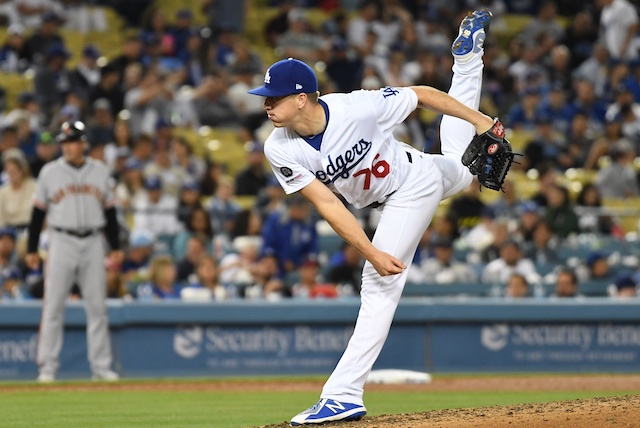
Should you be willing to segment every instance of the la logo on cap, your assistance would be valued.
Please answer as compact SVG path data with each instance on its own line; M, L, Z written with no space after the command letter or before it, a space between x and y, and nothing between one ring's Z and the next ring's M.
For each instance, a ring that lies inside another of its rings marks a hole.
M265 75L264 82L268 84L270 83L271 77L270 73L270 69L268 69Z

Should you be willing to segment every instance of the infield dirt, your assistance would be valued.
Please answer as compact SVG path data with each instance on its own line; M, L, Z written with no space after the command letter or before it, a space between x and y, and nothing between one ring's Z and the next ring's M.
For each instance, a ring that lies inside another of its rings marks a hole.
M563 428L640 427L640 395L621 396L542 403L430 411L410 414L383 415L367 417L355 422L332 423L321 425L325 427L370 428L491 428L515 427L536 428L546 427ZM455 378L435 379L432 383L424 385L369 385L366 390L378 390L465 391L597 391L602 393L617 391L640 391L640 375L612 375L610 376L536 376L485 378ZM265 426L260 428L282 428L289 427L287 421L279 424Z

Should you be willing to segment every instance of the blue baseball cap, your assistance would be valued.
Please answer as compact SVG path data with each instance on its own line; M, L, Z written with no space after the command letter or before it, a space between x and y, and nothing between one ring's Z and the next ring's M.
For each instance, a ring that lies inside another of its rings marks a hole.
M308 65L301 61L293 58L279 61L272 65L266 72L263 86L247 91L251 94L267 97L278 97L301 93L313 93L318 91L318 82L314 71Z
M9 237L14 241L15 241L17 236L16 231L15 229L9 226L5 226L7 227L0 228L0 237L8 236Z
M149 176L151 177L147 177L144 181L144 188L148 190L162 190L162 186L163 187L161 178L156 176Z

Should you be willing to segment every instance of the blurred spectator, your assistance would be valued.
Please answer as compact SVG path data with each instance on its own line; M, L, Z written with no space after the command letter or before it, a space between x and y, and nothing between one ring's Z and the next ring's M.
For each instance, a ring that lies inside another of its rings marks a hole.
M93 114L87 122L87 132L88 140L93 144L111 145L110 152L115 154L115 149L114 122L114 118L111 111L111 106L109 100L102 98L104 99L99 99L94 102L91 110ZM108 163L111 168L115 159L111 158L107 163Z
M219 37L220 32L229 27L233 27L239 32L243 31L244 27L244 22L248 5L246 0L202 0L201 12L205 14L209 28L213 31L214 38Z
M482 271L481 280L484 283L501 283L506 284L509 278L512 273L518 273L522 275L526 278L528 283L532 284L540 282L540 277L532 261L523 257L520 247L516 241L508 241L503 244L500 253L500 258L492 261L487 264Z
M54 114L56 109L61 107L64 103L66 94L71 90L71 79L69 73L66 68L66 62L69 58L70 54L62 44L51 44L47 50L44 58L43 65L37 69L34 79L34 87L37 99L41 107L43 112L49 121Z
M275 211L286 209L284 201L285 197L285 193L275 177L276 176L270 175L267 180L267 184L258 195L256 201L255 206L259 213L261 218L264 219Z
M123 173L115 189L116 205L120 208L125 210L128 215L133 208L141 205L146 197L146 192L144 189L144 177L142 171L142 164L136 158L130 158L125 161Z
M200 260L209 253L211 253L211 240L202 234L195 233L186 238L185 249L182 253L179 258L174 257L177 263L177 282L182 283L193 282L193 276L196 271L196 267Z
M608 53L605 45L600 40L593 45L588 47L591 49L591 55L576 68L574 69L573 74L574 79L584 79L590 81L593 85L596 96L601 97L604 95L609 73L608 62Z
M264 30L265 39L269 46L273 48L276 46L279 37L287 31L289 27L289 12L295 7L296 1L294 0L283 0L278 3L278 13L272 18L267 21Z
M607 108L606 103L601 99L596 97L594 86L594 83L584 78L574 79L575 96L571 105L571 107L575 113L582 112L587 116L593 128L599 130L604 122Z
M577 198L575 208L581 233L595 233L618 236L623 236L623 232L618 224L614 220L611 215L602 212L602 203L600 194L597 186L593 183L586 183L583 187Z
M483 263L487 263L500 257L500 252L503 245L506 242L510 239L509 228L509 222L502 220L491 223L491 229L492 237L491 241L487 246L479 248L480 261Z
M575 298L584 297L578 291L578 281L575 272L569 268L563 267L557 275L554 292L548 297L557 298Z
M47 163L54 160L58 157L59 147L50 132L47 131L40 134L35 150L35 156L29 161L29 168L33 178L37 178L42 167Z
M117 81L123 81L125 76L125 71L131 64L141 66L143 46L140 36L133 35L126 38L120 54L113 59L107 66L109 71L113 70L118 78Z
M213 196L216 192L218 187L218 183L224 174L225 166L219 163L208 161L205 167L205 171L200 183L201 187L201 192L202 196L206 197Z
M121 274L121 266L114 263L108 259L106 262L106 286L107 298L112 299L117 299L126 298L131 299L132 297L125 287L125 284Z
M187 251L187 243L189 239L194 236L200 236L206 243L206 248L210 253L212 250L212 242L215 232L211 225L211 223L207 211L200 207L196 207L191 212L186 223L186 229L176 234L173 240L172 251L173 257L177 260L183 259Z
M6 153L10 149L19 149L19 145L18 130L16 126L12 123L6 124L0 129L0 153Z
M234 216L232 229L229 236L231 240L241 236L261 236L262 224L262 219L257 211L253 209L243 209Z
M538 107L536 113L538 118L542 117L551 119L555 131L563 135L568 133L574 113L567 103L565 93L565 89L561 83L555 80L550 86L549 90Z
M233 181L229 176L224 176L220 178L216 192L214 196L210 198L205 207L209 214L213 228L218 233L229 234L233 226L233 220L236 214L242 210L241 206L233 199L235 192Z
M178 136L171 137L170 146L170 156L173 165L181 167L195 181L200 182L203 178L206 172L206 164L202 158L194 154L192 148L186 139Z
M246 167L237 174L235 178L235 193L239 196L257 196L260 192L267 184L269 172L265 163L265 159L262 144L258 142L254 141L244 145L247 152Z
M320 266L317 260L313 259L308 259L299 267L299 279L296 283L292 285L290 292L291 296L295 298L309 298L313 299L322 298L335 298L339 295L337 287L335 283L323 283L319 281L319 270Z
M232 128L241 125L241 120L240 115L231 102L227 94L227 83L222 75L216 72L212 72L203 78L202 84L197 87L193 92L191 100L193 111L198 124L215 127L228 127Z
M172 163L169 148L166 144L160 144L157 139L155 143L155 148L152 160L144 168L143 172L146 177L159 177L162 182L162 189L165 194L176 198L183 184L189 177L186 170L179 164Z
M481 251L493 242L494 223L496 218L495 213L491 207L485 207L482 211L480 221L461 238L465 248L469 248L476 251Z
M253 132L262 125L265 119L265 115L263 107L264 99L248 94L248 90L255 86L256 74L250 66L246 65L239 65L233 69L233 82L230 86L228 92L229 101L232 103L235 109L243 118L244 126Z
M0 0L0 20L4 26L10 25L19 24L20 20L20 15L16 3L12 0Z
M287 212L274 212L265 219L262 232L263 242L262 254L275 256L278 262L279 273L283 275L299 268L304 261L311 257L317 257L318 251L318 238L315 218L312 214L312 206L305 198L299 195L292 195L287 200L288 208Z
M636 142L640 140L640 103L634 102L634 96L629 85L624 83L619 83L614 92L614 102L607 108L606 115L607 120L613 120L616 116L620 116L622 123L622 136L627 138L631 141ZM636 144L636 147L640 147L640 144Z
M161 46L163 55L172 56L175 54L175 40L173 35L169 31L165 16L162 10L158 6L153 6L146 10L146 14L143 18L142 27L140 34L140 36L144 44L148 46L156 40L158 40Z
M178 209L177 213L178 219L184 226L187 226L192 213L196 208L202 208L200 197L200 187L198 182L189 178L182 183L178 196Z
M638 58L637 46L634 39L635 34L638 29L638 16L635 6L626 0L596 0L596 5L601 8L600 23L602 34L611 58L621 60L634 60Z
M348 44L358 50L362 53L365 49L367 42L367 38L378 15L378 4L374 1L364 1L359 4L357 15L350 19L348 24L347 39Z
M552 163L555 168L563 170L572 165L571 159L566 153L566 142L561 134L557 133L551 116L538 116L535 120L535 133L533 138L526 146L522 160L525 169L538 169L541 163Z
M96 7L91 3L87 4L82 0L63 0L63 4L64 8L62 12L65 18L65 29L80 32L86 34L92 31L97 32L102 32L107 31L107 18L103 7Z
M454 258L453 242L447 238L442 238L432 243L433 249L433 256L427 259L422 261L421 265L415 267L421 271L421 282L442 284L466 282L472 283L477 281L477 275L473 268L469 265Z
M596 177L596 185L600 193L603 198L625 198L639 195L638 178L633 163L636 154L631 143L627 140L621 138L610 150L611 164L605 167L599 171Z
M584 261L584 265L576 268L576 274L581 281L594 281L605 280L609 278L613 279L612 276L613 275L610 263L609 264L608 254L601 251L590 251L587 255Z
M551 225L542 219L536 225L533 231L533 239L530 244L524 247L524 257L531 260L537 265L550 265L555 264L561 260L557 252L557 242L553 234Z
M326 72L328 76L333 82L339 92L349 92L360 87L364 65L360 56L354 51L350 50L346 42L342 40L336 40L333 44L327 65Z
M258 236L239 236L234 239L232 243L233 251L221 257L219 265L219 282L226 287L232 287L240 290L255 283L255 275L259 263L258 258L262 245L262 238ZM277 272L277 262L275 268Z
M153 252L154 237L150 232L142 230L133 231L129 237L128 248L121 269L123 282L128 286L139 284L147 280L149 262Z
M553 230L553 234L563 239L573 234L577 234L580 232L577 215L575 214L574 205L569 198L569 194L567 189L558 185L551 185L548 194L548 204L545 211L544 217Z
M570 128L566 135L566 139L567 145L564 151L564 155L566 158L565 163L568 168L588 168L590 153L594 146L594 133L589 131L589 123L587 118L583 113L579 112L575 114L570 122Z
M78 92L83 100L88 101L91 93L91 89L100 82L101 73L97 62L101 55L100 51L93 45L86 45L82 51L80 63L78 65L70 74L71 82L74 90Z
M531 297L531 293L529 289L529 285L525 277L518 273L514 273L509 276L506 287L505 297L515 299L529 297Z
M618 276L613 284L608 289L609 293L608 294L612 297L623 298L621 299L636 298L638 295L637 284L633 276L625 273Z
M30 223L33 206L32 197L35 191L35 181L31 176L29 170L29 165L24 157L12 156L4 159L3 169L8 178L7 182L0 186L0 227L5 227L10 226L19 230L25 229Z
M285 292L284 284L278 273L279 269L276 257L267 255L260 258L254 267L253 272L253 283L245 288L243 294L245 298L250 300L263 299L270 301L278 301L284 296Z
M58 31L61 23L61 19L55 12L49 11L41 15L42 23L33 26L24 22L24 26L28 28L34 28L35 30L27 39L26 43L28 52L32 60L35 64L42 64L46 61L52 46L58 46L64 48L64 40Z
M495 200L489 207L494 213L497 218L516 218L518 214L518 207L521 205L522 201L517 189L515 180L508 177L505 180L501 197Z
M140 162L142 169L148 164L152 161L153 156L155 148L151 135L147 134L141 134L136 137L133 148L132 158Z
M598 28L594 25L592 16L587 9L579 12L573 17L562 41L563 44L566 45L572 54L570 64L571 69L575 69L592 57L598 37Z
M112 115L114 118L118 116L124 105L124 93L120 85L121 80L119 77L118 71L113 65L106 65L100 68L100 78L97 84L92 87L89 94L89 102L92 106L97 100L102 99L109 101Z
M524 96L520 103L513 104L507 113L507 123L516 130L520 130L529 131L533 129L537 118L537 110L540 100L540 90L536 87L529 87L524 89Z
M304 62L311 63L326 58L326 51L327 47L320 36L315 34L310 24L306 18L304 9L299 8L291 10L288 14L289 24L287 31L280 35L277 40L276 51L280 52L280 56L284 58L289 57L294 57Z
M362 267L364 260L361 254L351 245L345 242L342 247L341 251L341 255L338 260L335 260L335 264L328 266L326 274L326 282L337 285L342 295L359 294L361 285L361 277Z
M229 300L237 297L235 289L231 287L226 287L218 282L218 268L215 258L205 255L199 259L196 268L196 272L194 280L188 286L181 289L181 296L183 300L187 300L191 289L202 289L207 290L210 297L217 301Z
M16 245L17 235L15 229L11 227L0 228L0 272L6 268L15 268L17 262Z
M193 24L193 14L190 9L185 8L177 11L175 17L174 25L169 27L167 32L170 34L173 40L174 48L174 55L179 57L182 56L187 47L187 43L192 34L194 29Z
M557 86L564 91L568 91L572 90L572 70L570 67L571 53L565 45L557 45L552 48L549 55L548 74L548 78L551 86ZM564 132L566 128L559 129Z
M485 208L485 204L480 200L480 184L475 176L472 182L462 194L454 199L449 206L447 215L455 219L458 228L462 231L468 231L479 223L483 212Z
M19 270L14 267L8 267L0 270L0 301L18 301L28 299L30 298L26 285Z
M546 0L539 3L536 16L524 29L520 35L523 39L535 44L531 47L535 51L534 57L536 61L542 59L564 36L564 30L557 20L557 6L555 1L550 0Z
M133 222L133 230L147 230L157 237L161 235L174 235L183 229L177 218L177 200L174 196L164 193L162 181L159 177L147 177L144 182L144 189L147 193L140 196L142 197L134 203L133 207L134 211Z
M24 32L24 27L19 24L12 24L7 31L8 36L5 42L0 49L0 67L4 72L15 73L22 73L28 69L31 65L32 57L27 47Z
M167 77L154 69L150 69L144 73L138 85L128 90L125 95L124 100L124 104L126 108L130 113L130 122L133 134L137 135L140 133L154 133L158 119L169 117L169 113L171 109L173 94L171 86L171 82Z
M147 289L151 286L151 294L154 299L180 299L180 290L176 283L176 269L170 256L159 255L154 257L150 262L149 273L149 281L143 288Z
M546 207L548 204L548 194L551 187L557 184L559 174L553 163L549 161L545 161L540 163L537 169L538 173L539 188L538 192L530 199L540 207Z

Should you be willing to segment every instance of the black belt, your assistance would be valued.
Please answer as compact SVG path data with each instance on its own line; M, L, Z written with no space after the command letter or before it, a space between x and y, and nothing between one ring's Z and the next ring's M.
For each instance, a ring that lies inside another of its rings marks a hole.
M383 202L379 202L377 201L370 204L366 207L364 208L377 208L381 206L387 201L390 196L394 194L397 190L397 189L385 196L385 200ZM406 153L409 163L413 162L411 153L407 151L404 153Z
M91 229L82 231L78 230L65 229L56 227L52 228L58 232L64 233L75 237L81 238L85 238L93 235L99 232L99 229Z

